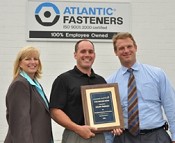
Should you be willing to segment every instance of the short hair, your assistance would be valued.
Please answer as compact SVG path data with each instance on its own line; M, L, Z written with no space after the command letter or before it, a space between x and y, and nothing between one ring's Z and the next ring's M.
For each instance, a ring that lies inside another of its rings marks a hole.
M93 42L87 39L82 39L78 41L77 41L75 45L75 52L79 51L78 50L78 47L81 42L86 41L90 42L93 46L94 49L94 45Z
M30 57L32 55L36 55L38 58L39 62L39 66L37 71L35 75L34 76L35 79L40 78L42 73L41 70L42 72L42 66L40 58L40 53L38 49L34 47L30 46L26 46L26 47L21 48L17 55L16 59L14 63L13 78L14 79L18 76L21 70L20 65L20 61L27 57Z
M133 42L133 43L136 47L136 43L131 33L127 32L121 32L117 33L113 36L112 41L113 39L113 43L114 51L118 50L117 49L116 44L116 42L118 39L123 39L130 38Z

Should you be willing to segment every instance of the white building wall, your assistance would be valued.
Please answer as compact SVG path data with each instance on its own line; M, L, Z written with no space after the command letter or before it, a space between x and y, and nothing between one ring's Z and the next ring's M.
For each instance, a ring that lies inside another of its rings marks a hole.
M26 16L26 0L1 0L0 5L0 114L0 143L4 141L5 136L7 132L7 125L5 116L6 112L5 101L5 97L7 89L12 79L12 75L13 63L17 53L20 48L26 45L33 45L39 47L41 52L41 57L43 65L43 76L40 82L43 86L48 97L49 98L52 83L55 78L61 73L68 70L74 66L75 62L73 56L74 46L75 42L27 42L25 39L26 33L26 22L25 24ZM175 77L174 73L175 69L175 63L174 65L175 57L174 55L175 51L175 15L174 17L175 9L175 0L128 0L126 1L131 3L132 10L131 17L132 21L131 26L131 30L137 42L138 48L138 60L141 62L153 65L158 66L164 69L173 85L175 88ZM95 44L97 58L93 67L95 71L105 77L106 77L117 69L119 68L120 64L118 60L115 56L113 52L113 48L112 43L102 43L99 42ZM56 143L60 142L63 128L53 122L53 128L54 138ZM109 2L109 0L101 0L101 1L105 2ZM88 1L95 1L100 2L100 0L92 0ZM116 0L110 0L110 2L116 2Z

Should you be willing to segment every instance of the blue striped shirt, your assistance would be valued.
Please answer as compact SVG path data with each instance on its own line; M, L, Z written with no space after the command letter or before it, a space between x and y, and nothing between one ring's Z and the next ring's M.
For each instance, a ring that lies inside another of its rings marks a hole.
M144 64L141 64L137 62L131 67L134 69L133 73L135 77L137 89L138 101L139 111L140 129L149 129L156 128L161 126L165 123L165 119L163 115L162 108L162 106L164 110L167 118L170 125L170 133L171 131L173 141L175 141L175 92L163 70L159 68ZM124 120L125 126L125 128L128 128L128 103L127 86L129 77L129 73L127 71L128 68L122 66L122 67L106 79L108 83L118 83L119 89L120 98L123 111Z

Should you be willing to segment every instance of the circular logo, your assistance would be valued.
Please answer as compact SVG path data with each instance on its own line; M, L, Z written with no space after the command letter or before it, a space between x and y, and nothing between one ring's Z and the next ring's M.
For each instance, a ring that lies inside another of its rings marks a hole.
M46 2L41 4L36 8L35 13L35 17L38 23L44 26L51 26L53 25L59 20L60 16L60 12L56 5L53 5L55 4L48 2Z

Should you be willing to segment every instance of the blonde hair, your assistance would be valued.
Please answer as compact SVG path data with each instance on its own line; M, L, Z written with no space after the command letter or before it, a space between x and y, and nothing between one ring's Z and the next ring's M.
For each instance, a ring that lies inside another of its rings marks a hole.
M118 39L123 39L130 38L133 42L133 43L136 47L136 43L133 36L132 37L131 33L127 32L119 32L121 33L116 33L113 37L113 39L112 37L114 50L115 52L117 49L116 43Z
M20 65L21 60L22 60L27 57L29 57L33 55L34 55L38 58L39 62L38 70L37 71L34 76L35 79L40 78L42 73L41 70L42 72L42 65L40 59L40 53L38 49L34 47L30 46L26 46L26 47L21 48L17 55L16 59L14 63L13 78L14 79L19 75L20 71L21 70L19 65Z

